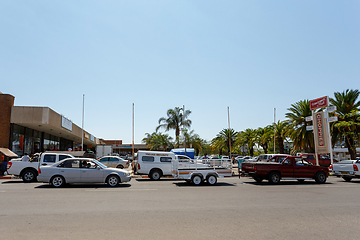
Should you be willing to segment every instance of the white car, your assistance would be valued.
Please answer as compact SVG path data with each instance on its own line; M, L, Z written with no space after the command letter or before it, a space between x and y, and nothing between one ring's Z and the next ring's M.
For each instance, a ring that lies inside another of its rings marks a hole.
M118 186L120 183L129 182L131 179L130 173L126 170L115 168L109 168L96 160L88 158L69 158L49 166L40 166L38 173L38 178L37 178L39 182L46 182L55 187L61 187L68 183L106 183L112 187Z
M105 156L97 160L108 167L121 168L121 169L130 167L129 166L129 161L117 156Z

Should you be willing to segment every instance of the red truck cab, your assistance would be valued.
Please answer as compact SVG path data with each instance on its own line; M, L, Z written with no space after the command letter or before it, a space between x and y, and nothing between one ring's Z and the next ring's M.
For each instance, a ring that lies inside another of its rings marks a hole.
M304 159L300 157L292 156L288 156L281 163L277 162L245 162L241 164L241 176L249 176L258 182L260 182L265 179L271 183L276 184L280 182L280 180L297 180L301 182L307 180L314 179L318 183L325 183L327 178L329 175L329 168L321 166L316 166L312 164Z

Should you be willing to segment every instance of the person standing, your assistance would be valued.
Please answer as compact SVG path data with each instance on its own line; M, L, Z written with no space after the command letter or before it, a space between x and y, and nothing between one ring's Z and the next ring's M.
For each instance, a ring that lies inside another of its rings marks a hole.
M30 159L29 155L27 154L29 153L25 153L23 157L22 158L23 163L24 162L28 162Z

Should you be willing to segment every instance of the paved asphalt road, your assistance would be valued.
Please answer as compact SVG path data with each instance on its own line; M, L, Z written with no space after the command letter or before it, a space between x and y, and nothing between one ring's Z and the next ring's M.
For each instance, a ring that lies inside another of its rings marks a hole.
M359 239L360 212L360 179L345 183L341 178L330 177L326 184L320 185L311 180L301 184L294 181L284 181L277 185L270 185L266 182L259 184L249 178L233 178L219 179L217 186L191 186L182 181L166 179L155 182L145 179L134 179L129 183L116 188L111 188L104 185L72 185L59 189L55 189L46 184L38 183L23 184L19 179L0 179L0 239L348 239Z

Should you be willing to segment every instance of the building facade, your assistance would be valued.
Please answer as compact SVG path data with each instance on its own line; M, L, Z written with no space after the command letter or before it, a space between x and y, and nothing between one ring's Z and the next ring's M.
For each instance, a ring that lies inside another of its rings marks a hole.
M62 115L47 107L14 106L14 96L0 93L0 148L7 148L21 157L25 153L31 154L39 152L50 151L82 150L82 141L83 143L83 150L94 149L96 145L100 143L98 139L88 132L78 126Z

